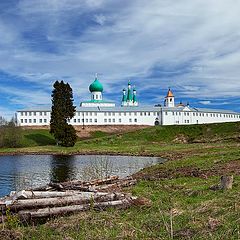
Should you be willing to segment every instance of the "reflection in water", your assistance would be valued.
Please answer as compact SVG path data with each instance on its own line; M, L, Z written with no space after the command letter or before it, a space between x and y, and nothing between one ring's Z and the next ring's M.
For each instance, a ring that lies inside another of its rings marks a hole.
M88 164L81 169L81 176L80 178L85 180L100 179L105 178L109 176L113 175L114 171L113 161L107 156L91 156L89 160Z
M75 174L74 173L74 156L60 155L52 155L51 158L51 172L50 181L53 182L61 182L68 181L73 179Z
M59 155L55 156L49 155L26 155L22 156L0 156L0 197L10 193L10 191L33 188L38 186L45 185L51 181L54 182L59 182L77 179L86 180L105 177L111 175L118 175L121 177L126 177L136 172L145 167L158 163L164 162L162 158L142 157L114 156L101 156L97 155L93 156L84 155L70 156L65 156Z

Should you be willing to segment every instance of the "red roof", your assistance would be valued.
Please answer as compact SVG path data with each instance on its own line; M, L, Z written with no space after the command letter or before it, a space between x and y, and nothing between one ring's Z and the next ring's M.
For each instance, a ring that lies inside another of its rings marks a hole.
M171 89L169 89L167 94L166 98L169 97L174 97L173 93L172 93Z

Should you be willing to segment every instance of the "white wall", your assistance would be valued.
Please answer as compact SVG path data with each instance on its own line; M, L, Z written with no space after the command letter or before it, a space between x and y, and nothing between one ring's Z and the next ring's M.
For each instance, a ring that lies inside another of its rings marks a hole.
M201 112L183 111L163 110L163 112L151 111L131 111L129 108L129 111L116 112L104 111L93 112L87 111L85 112L81 111L77 111L74 118L69 122L73 125L83 125L83 118L84 120L84 125L146 125L153 126L157 117L159 120L160 124L165 125L177 125L200 124L214 123L229 122L233 122L240 121L240 114L224 113L211 113ZM17 112L17 118L19 126L36 126L49 125L50 123L51 114L50 111L41 111L43 112L35 111L26 111L22 112Z
M183 111L164 111L163 114L163 125L178 125L199 124L215 123L228 122L235 122L240 121L240 116L239 114L227 113L205 112L201 112Z
M85 112L81 111L77 111L74 117L70 122L73 125L83 125L83 118L84 120L84 125L147 125L154 126L156 118L161 118L158 112L147 111L141 112L142 111L137 112L129 110L127 113L126 111L120 112L90 112L91 111ZM23 112L17 112L17 118L19 126L35 126L50 125L50 117L51 113L46 111L42 112L32 112L27 111Z

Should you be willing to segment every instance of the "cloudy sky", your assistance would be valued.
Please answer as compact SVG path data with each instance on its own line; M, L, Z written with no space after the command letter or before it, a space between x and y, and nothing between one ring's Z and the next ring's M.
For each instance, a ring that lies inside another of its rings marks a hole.
M140 105L151 105L162 102L169 86L173 89L177 101L190 102L191 106L240 110L240 0L123 0L119 1L111 0L0 0L0 115L11 116L17 109L28 108L41 104L46 105L51 104L51 97L52 85L56 79L62 79L70 83L74 92L75 104L79 105L80 101L89 99L88 85L94 80L95 73L99 72L99 78L104 86L104 98L120 104L122 88L126 86L129 78L137 88Z

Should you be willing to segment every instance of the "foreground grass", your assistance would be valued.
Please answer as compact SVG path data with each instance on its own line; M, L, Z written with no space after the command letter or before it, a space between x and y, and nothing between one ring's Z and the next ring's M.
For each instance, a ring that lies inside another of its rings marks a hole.
M138 196L145 197L152 200L152 206L143 208L135 207L125 210L110 209L102 212L91 211L55 219L51 219L46 223L33 226L24 226L14 221L0 233L0 239L11 239L15 238L24 239L173 239L240 239L240 165L239 161L240 155L238 137L239 124L216 124L203 126L192 126L180 128L157 127L142 130L137 133L132 133L96 138L79 142L71 149L59 148L53 145L30 147L17 150L33 152L78 153L89 153L98 152L103 153L153 155L166 157L169 161L163 164L146 168L134 176L139 180L137 185L126 190ZM208 188L218 183L222 174L229 175L234 175L234 184L232 190L224 191L213 191ZM184 141L188 138L188 143L176 143L175 139L184 136ZM1 151L11 151L9 148Z
M17 225L12 230L8 230L7 235L11 232L22 239L171 239L171 223L170 219L172 218L172 230L174 239L240 239L240 175L230 171L232 169L225 168L225 174L234 174L234 185L232 190L224 191L213 191L208 188L219 182L220 176L216 171L211 172L211 170L220 164L224 167L240 158L237 144L232 143L226 145L225 151L221 148L214 148L214 151L210 151L206 148L201 148L201 152L198 154L190 152L180 159L168 162L145 169L136 175L139 180L137 185L126 190L137 196L145 197L152 200L152 206L143 208L135 207L125 210L110 209L106 211L99 212L93 211L72 215L72 216L53 219L42 225L28 226ZM195 168L209 171L206 177L194 177L181 171L182 167ZM158 177L160 173L164 173L168 171L168 176ZM184 150L188 149L189 145L186 145Z

